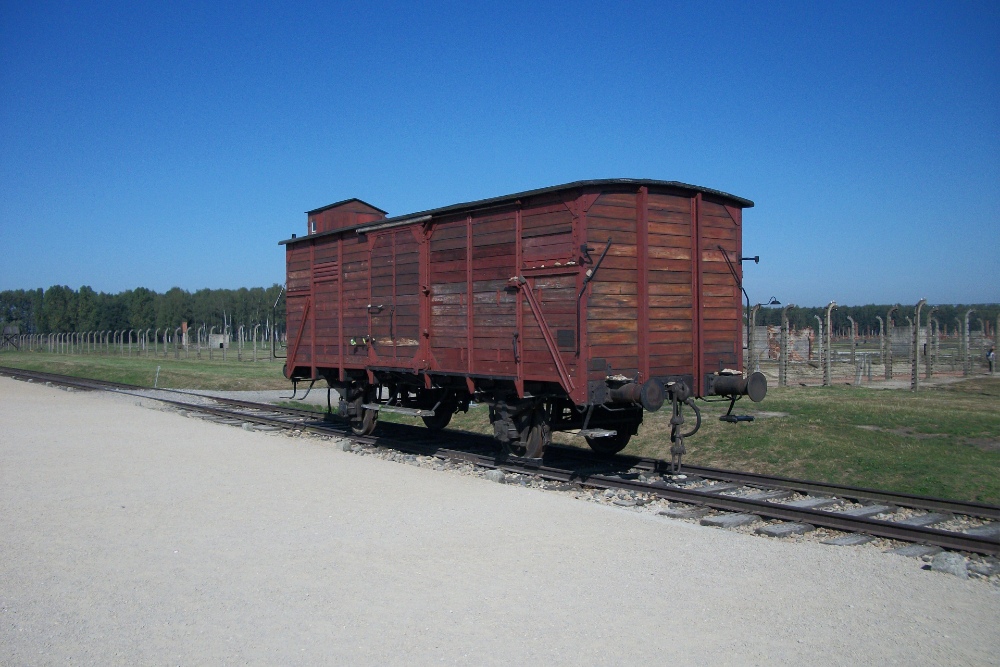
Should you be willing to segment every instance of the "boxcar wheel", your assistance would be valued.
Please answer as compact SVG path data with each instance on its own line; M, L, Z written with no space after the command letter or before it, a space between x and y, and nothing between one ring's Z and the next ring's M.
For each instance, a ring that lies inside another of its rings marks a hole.
M441 430L448 426L454 414L458 408L458 400L452 392L448 392L442 396L440 393L436 394L424 393L423 398L422 407L429 409L435 409L435 416L425 417L421 417L426 427L431 430Z
M506 453L517 456L528 458L541 458L547 445L551 443L551 430L549 425L546 411L542 409L534 409L526 413L518 419L519 440L505 445Z
M351 421L351 428L354 435L365 436L369 435L373 432L376 425L377 411L368 409L363 409L363 415L360 419Z
M453 415L453 411L446 411L447 407L443 406L437 410L434 416L430 417L425 416L421 418L427 428L434 431L441 430L447 427L450 422Z
M377 410L365 409L360 406L364 403L374 401L377 391L373 388L367 388L357 400L357 410L361 413L360 417L351 420L351 427L352 431L355 435L364 436L370 435L375 429L377 418Z
M617 454L626 447L632 435L617 433L616 435L608 437L586 437L586 441L592 450L600 454L607 455Z

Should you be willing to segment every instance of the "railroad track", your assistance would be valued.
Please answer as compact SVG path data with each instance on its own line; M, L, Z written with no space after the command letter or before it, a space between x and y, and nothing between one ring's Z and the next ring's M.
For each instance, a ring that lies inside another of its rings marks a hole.
M556 445L547 448L544 460L527 460L499 455L494 439L482 435L449 431L433 433L421 428L383 422L377 435L361 437L353 435L345 423L312 411L171 390L150 388L0 367L0 375L86 390L116 391L159 401L181 410L203 414L218 422L270 430L285 429L338 438L363 447L384 447L411 454L432 456L564 484L575 484L592 488L624 490L691 506L686 515L695 518L708 509L728 513L703 520L736 525L762 518L784 522L792 533L796 526L828 528L853 535L884 538L950 550L993 556L1000 554L1000 506L967 502L688 465L681 476L669 473L669 461L628 456L600 457L586 450ZM673 514L685 516L684 510Z

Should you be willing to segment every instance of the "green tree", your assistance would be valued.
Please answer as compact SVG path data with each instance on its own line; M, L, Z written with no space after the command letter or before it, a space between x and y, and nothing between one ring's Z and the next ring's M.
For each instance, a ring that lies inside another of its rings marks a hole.
M138 331L143 331L148 328L154 328L156 320L156 293L144 287L138 287L127 294L126 300L129 310L129 327Z
M90 287L85 285L80 288L77 295L77 319L76 323L79 331L92 331L97 329L99 325L99 295Z
M54 333L72 332L76 330L76 293L68 287L56 285L44 291L42 307L46 331Z

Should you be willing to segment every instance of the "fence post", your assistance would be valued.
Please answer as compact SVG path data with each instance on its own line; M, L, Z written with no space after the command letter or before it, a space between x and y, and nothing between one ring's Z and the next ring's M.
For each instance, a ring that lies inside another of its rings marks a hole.
M991 365L991 373L994 373L996 369L996 363L997 347L1000 346L1000 313L998 313L994 330L994 342L993 346L994 354L994 359Z
M915 306L915 320L912 325L911 340L911 390L916 391L919 387L919 360L920 354L919 339L919 335L921 316L921 311L927 300L922 298Z
M822 368L823 360L823 327L822 320L819 315L814 315L814 317L817 321L818 324L817 329L817 360Z
M823 386L832 386L832 334L831 311L837 308L835 301L831 301L826 310L826 351L826 359Z
M893 376L892 365L892 338L891 334L893 326L892 314L898 310L898 306L893 306L887 311L885 324L886 328L885 353L884 357L885 369L885 380L891 380Z
M933 372L933 314L937 311L937 307L935 306L930 308L925 331L925 379L931 379Z
M970 314L976 311L973 309L969 309L966 313L964 318L963 337L963 375L967 376L972 372L971 363L970 338Z
M986 322L981 318L976 318L980 325L981 334L980 341L979 351L977 356L980 360L980 362L985 359L986 353Z
M879 338L879 354L881 359L884 360L884 346L885 342L884 333L884 322L881 316L875 316L879 323L879 330L878 334Z
M788 310L797 307L793 304L789 304L782 309L781 330L781 334L779 342L780 347L779 352L779 386L787 386L787 379L789 356L789 329Z
M934 361L936 362L941 359L941 320L935 317L934 320Z
M851 362L852 366L856 366L856 325L855 321L852 317L848 315L847 318L850 324L851 332Z

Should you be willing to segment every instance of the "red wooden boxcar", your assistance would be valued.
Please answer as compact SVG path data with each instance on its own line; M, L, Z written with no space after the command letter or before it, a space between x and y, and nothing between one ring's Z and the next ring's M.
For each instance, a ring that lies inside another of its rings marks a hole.
M308 212L307 236L286 240L288 353L285 373L291 380L324 379L341 394L341 408L359 433L371 432L379 409L420 415L431 428L441 428L472 400L488 403L496 437L514 453L539 457L553 430L579 430L597 452L619 452L641 424L644 409L655 410L669 399L676 418L692 398L713 395L762 397L767 387L761 375L742 375L741 213L752 201L707 188L657 180L609 179L577 182L389 218L384 211L354 198ZM675 455L683 452L683 427L674 427Z

